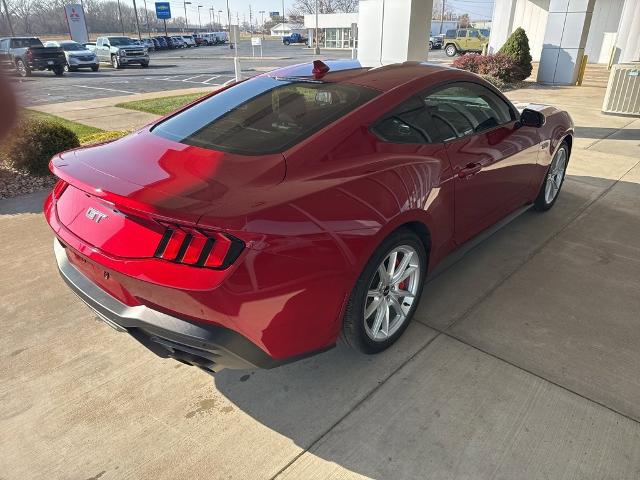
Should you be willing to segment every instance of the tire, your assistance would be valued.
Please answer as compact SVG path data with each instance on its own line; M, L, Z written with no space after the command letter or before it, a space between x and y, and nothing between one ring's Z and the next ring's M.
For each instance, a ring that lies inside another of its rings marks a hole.
M31 76L32 73L30 68L24 64L23 60L19 59L16 62L16 69L18 73L21 77L27 77Z
M78 70L78 68L74 67L67 67L66 71L73 72L79 71Z
M113 68L116 69L121 69L122 67L116 55L112 55L111 58L111 63Z
M141 67L144 68L148 68L149 66L149 62L143 62L142 64L141 62Z
M286 40L282 43L284 43L284 45L288 46L290 45L290 41L288 40Z
M557 149L546 173L539 192L534 202L534 208L539 211L546 211L553 207L558 197L566 175L566 171L570 154L567 142L563 141L559 148Z
M423 244L417 234L410 230L402 228L397 230L387 237L375 251L358 279L348 300L343 321L342 338L345 343L357 351L367 354L373 354L383 351L397 341L409 324L418 304L423 287L427 262L427 255ZM408 268L417 268L404 280L390 284L381 277L380 268L388 273L391 258L396 258L395 276L401 275L397 269L402 268L403 260L408 257L408 266L402 271L407 272ZM398 291L412 292L413 299L393 293ZM403 309L404 318L395 308ZM366 308L370 310L369 315L365 317ZM375 292L379 295L372 295L368 292Z
M433 50L434 47L433 42L429 41L429 50Z
M65 72L64 67L65 66L56 66L52 68L52 70L55 76L63 76Z
M454 57L458 52L458 51L455 45L453 44L448 44L445 48L445 52L448 57Z
M92 66L91 69L94 72L98 72L99 70L99 65L94 65L96 66Z

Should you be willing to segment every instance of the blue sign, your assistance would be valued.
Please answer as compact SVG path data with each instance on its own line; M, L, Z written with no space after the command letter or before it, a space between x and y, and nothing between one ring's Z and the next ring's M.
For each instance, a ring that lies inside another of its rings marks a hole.
M280 12L274 11L270 12L269 11L269 15L271 18L278 17L280 16Z
M156 15L158 19L161 19L165 20L167 19L171 19L171 14L170 3L168 2L157 2L155 3Z

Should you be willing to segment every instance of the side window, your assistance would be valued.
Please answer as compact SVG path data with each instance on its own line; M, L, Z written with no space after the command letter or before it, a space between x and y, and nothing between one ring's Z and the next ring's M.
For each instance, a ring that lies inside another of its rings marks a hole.
M467 30L463 29L459 29L461 30L458 30L458 37L459 37L463 38L467 36Z
M394 143L424 143L424 137L415 129L397 117L392 117L384 119L374 129L380 138L386 141Z
M469 33L469 37L478 38L479 38L479 36L478 31L474 30L470 30Z
M96 43L96 47L101 47L103 42L102 38L98 38Z
M489 130L514 120L513 114L507 103L490 90L483 86L471 83L461 82L437 90L424 96L424 100L442 136L445 140L474 134Z
M398 143L438 143L441 141L440 134L434 124L429 110L421 99L417 97L412 97L397 107L383 118L372 130L382 139L389 142Z
M8 39L4 39L0 41L0 51L4 51L4 52L8 51L9 47L9 41Z
M447 30L445 37L448 38L456 38L456 30L452 30L454 29L450 30Z

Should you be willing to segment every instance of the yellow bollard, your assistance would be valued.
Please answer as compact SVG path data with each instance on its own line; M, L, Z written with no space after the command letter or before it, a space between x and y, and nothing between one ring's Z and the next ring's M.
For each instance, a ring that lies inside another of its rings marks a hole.
M588 55L583 55L576 84L579 86L583 85L582 84L586 68L588 59Z

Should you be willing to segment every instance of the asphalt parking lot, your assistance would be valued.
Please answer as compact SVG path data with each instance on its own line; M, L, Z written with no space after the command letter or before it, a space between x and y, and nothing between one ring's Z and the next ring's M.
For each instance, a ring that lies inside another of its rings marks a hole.
M118 96L142 93L221 85L235 78L233 59L234 51L227 46L209 46L195 48L152 52L149 68L133 66L118 70L113 69L110 65L102 64L98 73L87 70L76 72L68 72L62 77L56 77L50 72L34 72L32 77L24 79L13 77L13 81L20 95L24 106L30 106L111 96ZM279 67L308 61L314 57L311 49L298 45L284 46L278 40L265 39L263 47L263 57L260 59L260 49L256 48L254 58L249 40L242 40L238 52L244 77L253 76ZM321 59L336 59L351 58L351 51L337 50L322 50ZM435 50L429 54L433 61L447 61L442 50Z

